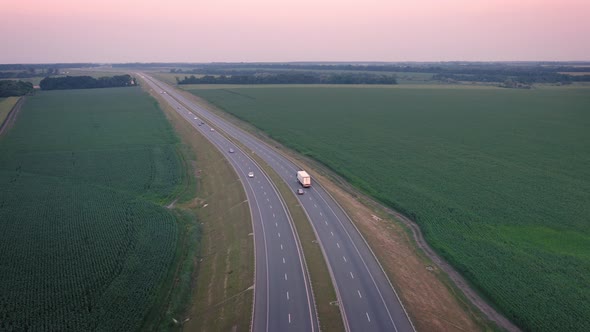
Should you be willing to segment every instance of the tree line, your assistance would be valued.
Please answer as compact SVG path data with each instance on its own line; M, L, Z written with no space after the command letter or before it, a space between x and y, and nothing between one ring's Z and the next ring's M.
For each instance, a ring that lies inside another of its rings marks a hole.
M326 75L303 73L279 73L273 74L227 75L216 76L208 75L202 77L190 76L186 76L182 79L177 78L177 84L397 84L395 76L391 75L353 74L332 74Z
M545 72L517 72L513 71L511 72L485 73L486 72L466 74L442 73L433 75L433 79L443 81L456 81L479 82L504 82L510 80L516 82L525 84L542 83L558 83L567 84L575 82L586 82L590 81L590 75L568 75L559 73Z
M0 97L21 96L26 95L33 92L34 88L32 83L28 82L12 80L0 80Z
M232 76L245 76L284 73L303 73L311 75L333 71L340 72L362 72L381 73L387 75L406 72L421 73L429 73L434 75L433 80L446 81L493 82L500 83L510 80L523 84L544 83L560 83L585 82L590 81L590 69L586 66L579 66L575 63L540 63L521 62L507 63L459 62L446 62L442 63L400 63L394 64L390 63L372 64L330 64L296 63L269 64L263 63L226 63L194 64L183 69L177 68L170 69L170 73L187 73L217 76L221 75ZM561 74L567 72L587 73L587 75L573 75Z
M71 68L87 68L100 66L99 64L87 63L57 63L53 64L0 64L0 70L18 70L23 71L40 70L44 70L50 68L60 69Z
M120 87L135 86L136 82L134 78L127 74L125 75L118 75L110 77L106 77L94 78L90 76L76 76L54 77L47 77L40 81L40 88L43 90L52 90L75 89L105 88L112 87Z

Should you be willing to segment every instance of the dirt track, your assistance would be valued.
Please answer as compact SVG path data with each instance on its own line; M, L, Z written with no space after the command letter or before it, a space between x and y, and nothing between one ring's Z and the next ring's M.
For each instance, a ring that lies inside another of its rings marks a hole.
M5 131L13 125L20 110L25 101L25 97L23 95L13 107L12 109L5 120L0 126L0 136L4 134Z

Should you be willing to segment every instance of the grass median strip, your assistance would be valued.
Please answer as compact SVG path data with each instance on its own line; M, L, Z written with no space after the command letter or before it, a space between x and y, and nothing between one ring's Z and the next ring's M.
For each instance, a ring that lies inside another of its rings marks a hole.
M312 227L307 218L306 214L291 190L280 177L266 162L245 146L239 142L226 135L226 137L238 146L256 162L270 178L284 200L293 220L297 235L301 244L305 260L312 286L321 331L343 331L344 327L337 301L336 295L328 269L324 259L323 254ZM225 134L217 128L218 132Z
M254 266L252 230L249 210L242 185L232 167L216 148L152 90L152 95L158 99L186 149L187 160L193 167L196 190L196 194L192 195L190 190L175 204L175 208L188 210L194 213L202 224L202 244L199 253L195 253L193 260L194 267L192 293L192 300L184 316L177 319L183 331L212 331L247 330L250 326L252 311L253 291L249 289L253 282Z
M278 175L274 170L273 170L258 157L253 154L252 155L272 180L281 194L290 212L294 222L304 254L306 263L310 278L315 299L316 307L320 323L320 329L323 331L344 331L343 323L339 308L335 303L337 299L333 284L320 246L317 241L314 231L303 209L289 188Z

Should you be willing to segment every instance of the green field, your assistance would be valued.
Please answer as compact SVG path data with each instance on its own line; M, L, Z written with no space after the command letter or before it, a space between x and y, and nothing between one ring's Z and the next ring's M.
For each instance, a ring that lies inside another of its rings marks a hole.
M161 205L177 194L182 178L182 166L177 154L178 141L166 119L153 100L137 88L118 88L40 92L28 98L14 126L0 141L0 331L132 331L140 328L147 313L157 305L163 283L174 260L179 234L175 216Z
M238 117L254 124L282 143L322 162L356 186L388 205L403 212L419 223L429 243L467 277L486 298L523 329L541 331L590 331L590 168L590 89L582 87L542 88L527 90L454 86L368 87L282 87L194 89L190 91Z

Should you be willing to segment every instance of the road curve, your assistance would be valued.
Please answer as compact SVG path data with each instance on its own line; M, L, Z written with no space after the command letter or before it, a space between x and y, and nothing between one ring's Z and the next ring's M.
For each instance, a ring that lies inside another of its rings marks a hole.
M305 190L305 194L298 197L316 233L334 283L346 331L416 331L392 285L372 251L354 224L331 195L312 179L312 187ZM272 167L293 191L301 187L296 180L296 172L300 168L284 157L272 147L233 125L180 94L167 84L154 80L164 90L178 101L215 125L253 151Z
M293 227L291 218L280 195L271 181L257 164L229 140L214 129L207 120L193 113L194 109L182 103L172 95L170 88L143 74L138 74L169 104L187 121L213 144L228 160L238 175L243 184L250 208L253 225L255 249L255 271L254 304L252 323L252 331L320 331L309 280L298 238ZM254 172L254 177L247 176L249 172Z

